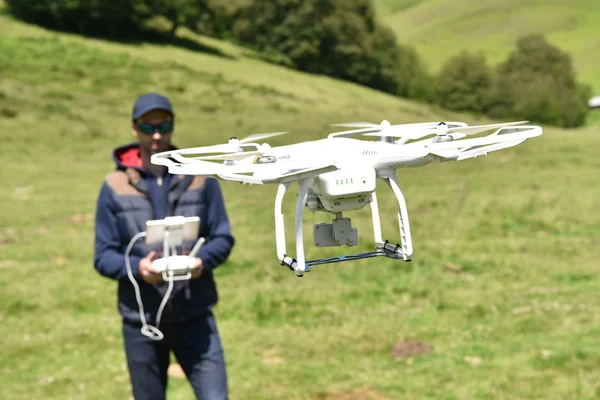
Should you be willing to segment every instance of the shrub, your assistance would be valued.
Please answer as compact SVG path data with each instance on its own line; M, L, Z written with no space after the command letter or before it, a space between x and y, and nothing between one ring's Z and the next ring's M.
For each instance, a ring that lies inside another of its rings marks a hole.
M483 56L465 51L462 52L450 58L442 67L437 77L434 91L435 95L435 102L447 109L457 111L463 111L481 113L485 113L488 109L490 93L493 81L493 71L487 64Z
M569 54L548 43L543 36L535 34L522 37L518 40L516 49L498 67L495 81L491 96L490 115L497 118L513 118L524 119L564 127L576 127L584 124L588 112L587 101L591 94L590 87L577 82L575 73Z

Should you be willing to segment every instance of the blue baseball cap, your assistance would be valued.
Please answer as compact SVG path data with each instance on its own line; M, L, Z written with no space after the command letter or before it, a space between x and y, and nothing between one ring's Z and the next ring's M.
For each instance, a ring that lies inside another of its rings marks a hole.
M157 93L147 93L140 96L136 101L133 107L132 116L133 121L150 111L158 109L163 110L168 112L174 117L174 112L171 103L168 98L164 96Z

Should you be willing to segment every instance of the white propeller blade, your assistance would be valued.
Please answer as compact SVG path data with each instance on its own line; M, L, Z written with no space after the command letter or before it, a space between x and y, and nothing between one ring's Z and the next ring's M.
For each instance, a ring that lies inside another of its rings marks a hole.
M204 146L184 149L176 151L178 154L183 155L204 154L219 153L230 153L235 151L230 144L217 144L219 145ZM175 151L171 151L169 152L174 153Z
M379 128L380 126L381 125L369 122L351 122L347 123L333 124L331 126L351 127L363 127L365 128L370 127Z
M361 128L372 128L383 129L391 127L401 127L418 126L422 126L437 125L438 122L413 123L391 125L386 119L379 124L368 122L354 122L337 124L333 124L330 126L341 126Z
M361 134L365 136L386 137L396 137L416 139L428 135L435 134L435 129L438 123L437 122L414 123L391 125L386 119L379 124L365 123L360 122L334 125L337 126L353 126L357 127L364 126L364 128L346 131L337 132L329 135L337 138L338 137L353 136L357 134Z
M444 135L452 133L458 133L466 135L473 135L488 130L527 123L529 121L516 121L516 122L471 126L461 126L450 128L443 125L434 125L430 123L388 126L379 133L370 132L365 134L365 136L386 136L401 137L407 139L417 139L431 135ZM424 127L420 128L415 126L420 125Z
M239 144L255 141L261 140L266 138L271 137L282 135L289 133L290 132L271 132L269 133L260 133L252 134L244 138L239 140Z
M231 153L221 154L205 156L196 157L193 159L204 161L221 161L232 160L237 161L249 157L264 154L260 151L245 151L247 152Z
M238 153L241 150L239 145L250 142L266 138L286 134L289 132L273 132L269 133L263 133L253 134L235 142L190 148L174 151L168 151L154 158L169 156L174 153L176 153L181 156L184 155L196 155L209 154L205 156L196 157L195 159L202 160L216 160L239 159L237 158L218 158L222 155L214 153L232 154L235 157L243 158L249 155L258 154L263 154L257 151Z

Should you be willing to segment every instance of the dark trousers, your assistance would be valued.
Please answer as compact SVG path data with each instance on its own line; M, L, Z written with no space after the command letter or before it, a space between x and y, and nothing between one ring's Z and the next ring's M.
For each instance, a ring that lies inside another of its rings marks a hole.
M172 351L191 385L198 400L224 400L228 399L227 390L227 381L224 354L214 316L212 315L188 323L159 326L165 337L160 342L142 335L140 324L123 323L123 334L126 355L133 392L135 400L162 400L166 399L167 372Z

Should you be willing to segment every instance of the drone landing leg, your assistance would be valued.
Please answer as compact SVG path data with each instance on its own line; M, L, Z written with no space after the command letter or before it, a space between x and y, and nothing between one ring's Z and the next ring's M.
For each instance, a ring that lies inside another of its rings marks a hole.
M284 216L282 212L282 205L283 199L290 184L288 183L280 183L278 186L275 202L275 225L276 243L277 257L281 264L293 270L293 264L294 260L286 254L286 242L284 222Z
M372 213L373 228L375 243L381 243L383 242L381 230L381 227L379 211L377 197L374 191L371 196L372 196L372 200L370 204Z
M296 264L294 268L297 276L301 277L304 273L309 271L305 262L303 236L303 216L308 193L309 180L304 180L298 181L298 196L296 208L295 219L296 249Z
M398 184L396 176L391 174L386 176L384 180L393 191L397 199L399 207L398 216L401 240L404 261L411 261L413 250L409 222L407 206L401 190Z

